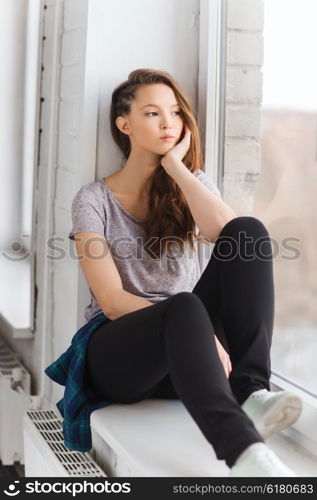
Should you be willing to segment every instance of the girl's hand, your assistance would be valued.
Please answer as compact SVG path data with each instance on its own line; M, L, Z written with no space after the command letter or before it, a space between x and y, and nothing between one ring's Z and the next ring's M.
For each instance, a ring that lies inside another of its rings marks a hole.
M230 358L228 354L219 341L216 335L214 336L219 356L224 368L227 378L228 378L232 369Z
M160 163L165 169L182 160L186 154L189 149L190 145L190 137L191 133L189 127L185 122L184 127L185 133L183 139L171 149L161 158Z

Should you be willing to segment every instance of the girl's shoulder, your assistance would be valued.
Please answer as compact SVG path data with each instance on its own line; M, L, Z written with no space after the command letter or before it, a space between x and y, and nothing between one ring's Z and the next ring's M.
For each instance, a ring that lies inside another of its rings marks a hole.
M78 201L84 201L84 200L88 201L92 199L98 200L102 200L103 196L104 198L104 193L102 187L102 179L98 179L100 180L90 182L85 184L79 188L75 195L73 199L73 203L76 203Z

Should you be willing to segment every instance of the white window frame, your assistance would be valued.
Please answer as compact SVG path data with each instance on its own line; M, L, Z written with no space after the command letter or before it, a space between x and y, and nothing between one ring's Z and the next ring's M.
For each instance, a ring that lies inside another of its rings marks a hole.
M225 108L226 96L226 50L227 0L200 0L200 29L199 54L198 99L198 122L201 130L202 142L205 154L205 172L219 188L222 193L222 188L219 184L224 167Z
M34 239L35 217L34 212L36 191L34 186L36 177L39 122L39 93L41 74L40 68L41 60L40 53L41 45L40 41L42 22L41 16L42 4L37 0L29 0L27 8L25 45L24 95L23 100L24 104L23 115L23 148L21 186L21 225L17 232L20 238L21 248L18 261L11 257L9 252L4 252L1 261L1 269L6 277L6 289L2 311L0 311L0 329L6 334L10 335L14 338L23 339L34 337L35 317L34 319L36 294L35 287L35 248ZM19 302L20 306L19 310L10 306L13 300Z
M225 107L226 98L225 91L226 85L225 81L226 73L227 0L200 0L199 59L198 92L197 116L205 159L205 172L218 187L222 195L224 187L220 185L224 168ZM214 246L197 243L198 255L201 272L205 269Z

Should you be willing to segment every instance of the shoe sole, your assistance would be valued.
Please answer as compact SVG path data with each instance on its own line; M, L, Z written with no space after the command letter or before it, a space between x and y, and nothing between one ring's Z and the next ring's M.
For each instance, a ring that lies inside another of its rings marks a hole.
M266 439L273 434L277 433L293 424L300 417L303 407L302 399L294 395L285 395L285 397L281 398L269 411L265 416L262 421L258 422L256 426L257 430L265 440Z

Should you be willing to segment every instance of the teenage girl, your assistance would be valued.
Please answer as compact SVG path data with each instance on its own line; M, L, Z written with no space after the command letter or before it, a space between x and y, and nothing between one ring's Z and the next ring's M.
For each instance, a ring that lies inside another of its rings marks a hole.
M249 216L237 216L201 168L203 161L200 137L192 105L182 88L168 72L140 69L135 71L113 91L110 114L112 134L126 161L122 169L107 177L82 188L73 203L73 232L76 236L76 250L91 292L92 301L86 312L87 321L101 311L110 319L93 333L87 347L87 381L95 392L118 403L130 404L148 398L179 398L191 415L214 450L218 459L224 459L230 469L229 476L296 476L264 442L268 436L290 425L300 416L301 404L297 397L288 391L270 392L270 351L272 339L274 308L274 292L271 243L267 229L259 219ZM195 243L200 239L208 246L214 243L213 253L201 275ZM89 241L89 255L84 251Z

